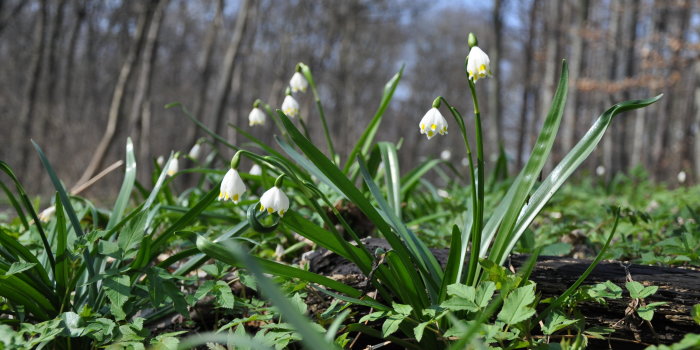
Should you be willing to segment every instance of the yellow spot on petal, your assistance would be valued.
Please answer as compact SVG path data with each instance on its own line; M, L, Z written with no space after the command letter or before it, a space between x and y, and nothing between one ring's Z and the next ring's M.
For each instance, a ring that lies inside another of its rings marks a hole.
M424 131L425 129L425 124L423 123L421 123L420 126L421 131Z
M271 214L274 212L273 208L269 207L270 208L267 208L268 213Z
M285 212L284 210L280 210L279 213L280 216L283 216Z
M234 202L238 202L239 198L239 194L234 194L233 197L232 196Z
M427 133L428 137L432 137L434 134L434 132L432 131L428 131Z
M431 127L432 130L436 130L437 127L436 124L432 124Z
M261 212L265 210L265 208L262 204L260 207L260 210Z
M486 70L486 66L487 65L483 64L479 67L479 72L485 72Z

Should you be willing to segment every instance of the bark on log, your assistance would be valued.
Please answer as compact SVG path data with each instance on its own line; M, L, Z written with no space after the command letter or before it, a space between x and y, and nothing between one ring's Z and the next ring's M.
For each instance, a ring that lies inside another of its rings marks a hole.
M687 333L700 333L700 327L693 320L690 314L692 306L700 303L700 269L689 267L685 268L648 266L616 261L602 261L584 281L584 286L607 281L611 281L623 288L623 299L607 300L607 305L595 303L584 303L580 310L585 314L587 327L598 326L615 328L611 338L630 340L625 346L635 348L653 344L666 344L678 341ZM562 257L540 256L530 278L537 283L537 290L543 298L560 295L581 276L592 261ZM357 287L364 287L367 281L355 265L332 253L320 251L307 255L311 271L342 280ZM629 278L648 286L659 286L658 292L644 300L645 303L664 302L669 303L657 309L651 322L645 322L634 313L630 314L628 307L635 301L629 297L624 286ZM380 239L366 239L367 244L371 252L377 248L390 249L387 243ZM448 249L434 249L433 253L442 265L446 263L448 255ZM528 258L523 255L513 255L510 264L517 270Z

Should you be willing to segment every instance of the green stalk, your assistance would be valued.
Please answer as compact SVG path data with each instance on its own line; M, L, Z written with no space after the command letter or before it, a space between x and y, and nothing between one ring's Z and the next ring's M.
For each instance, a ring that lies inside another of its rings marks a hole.
M329 151L332 162L336 164L336 155L328 127L326 119L324 110L311 72L308 66L300 62L298 65L301 71L307 80L310 86L315 99L315 103L319 112L322 125Z
M463 138L465 145L469 166L470 179L471 183L472 207L475 208L473 212L473 222L478 223L478 213L475 209L478 208L478 201L476 189L476 180L475 171L471 148L469 143L463 116L459 112L456 108L449 104L447 100L443 97L438 98L447 106L457 123ZM463 270L464 255L466 254L466 240L463 240L464 248L462 252L458 267L457 279L454 283L460 282ZM478 260L478 255L470 254L470 266L476 264L475 255ZM476 225L472 224L472 243L474 241Z
M483 225L484 195L484 162L483 145L482 128L479 107L474 80L469 80L469 85L472 99L474 106L476 135L477 157L477 206L475 207L476 217L477 218L473 225L472 249L470 257L469 271L467 277L467 285L474 285L475 280L478 280L476 273L478 258L480 254L481 244L481 232Z

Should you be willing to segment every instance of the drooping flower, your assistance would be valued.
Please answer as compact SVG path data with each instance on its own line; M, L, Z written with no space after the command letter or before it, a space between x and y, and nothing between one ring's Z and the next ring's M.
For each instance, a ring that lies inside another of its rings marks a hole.
M266 211L270 214L277 212L282 217L289 207L289 200L285 193L278 187L274 186L268 190L261 196L260 201L260 211Z
M178 172L179 168L178 160L177 158L173 158L170 162L167 170L167 174L168 176L172 176L176 174Z
M157 157L156 162L158 165L158 166L162 167L164 163L164 161L165 161L163 156L161 155Z
M677 176L677 179L679 183L684 183L686 181L687 175L685 171L680 171Z
M430 139L437 134L443 135L447 134L448 125L446 120L437 108L434 107L429 110L421 120L419 125L421 134L426 134L427 138Z
M467 64L467 70L469 78L473 80L475 84L478 80L478 79L487 77L491 75L490 66L490 60L487 54L477 46L473 46L470 50L468 57Z
M246 191L246 187L239 174L237 170L231 168L225 175L221 183L220 188L220 193L217 200L223 200L225 201L231 199L234 203L238 203L240 199L242 194Z
M55 206L51 206L41 211L38 215L39 220L45 223L49 222L51 218L55 213L56 212L56 208Z
M196 143L191 149L188 154L189 158L190 158L193 160L197 160L199 157L201 150L201 148L200 143Z
M258 176L262 174L262 168L257 164L253 164L253 165L249 171L249 174L252 175L256 175Z
M298 91L305 92L308 86L308 82L304 76L299 72L297 72L299 71L295 72L290 80L289 85L293 93L300 92Z
M299 104L290 93L289 95L286 95L281 108L284 114L291 118L294 118L298 116L299 112Z
M253 108L249 115L249 126L260 125L264 125L266 120L266 118L265 113L258 107L254 107L256 108Z

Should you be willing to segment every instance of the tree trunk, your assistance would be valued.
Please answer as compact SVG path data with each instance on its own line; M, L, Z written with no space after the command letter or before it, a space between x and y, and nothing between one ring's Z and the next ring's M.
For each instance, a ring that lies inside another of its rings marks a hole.
M246 26L249 19L250 0L243 0L239 8L235 26L230 43L225 54L224 61L224 66L221 73L214 100L215 106L214 111L212 115L214 119L212 124L215 132L221 132L224 123L226 106L231 88L234 68Z
M29 160L35 157L30 158L31 148L28 141L32 133L32 121L38 120L34 115L36 109L39 85L42 75L44 48L46 40L46 29L48 21L48 5L47 0L40 0L39 18L36 22L35 31L35 42L34 51L32 55L30 69L30 74L24 95L25 99L22 106L18 122L21 130L20 136L16 141L14 149L21 149L22 156L20 160L23 162L23 174L29 174L33 162Z
M531 112L532 105L531 103L534 95L532 83L534 64L536 60L534 57L534 48L537 23L537 17L540 0L533 0L530 10L529 17L529 34L525 41L525 57L530 57L524 61L524 77L522 95L522 102L520 114L518 142L517 147L517 169L521 169L524 163L526 151L526 140L529 134L529 127L528 116Z
M193 109L195 118L203 118L207 99L207 95L212 74L212 65L211 60L220 29L223 23L223 14L225 7L225 0L218 0L216 13L214 19L211 23L203 42L203 46L197 61L197 67L200 72L200 83L197 98ZM189 145L195 144L200 133L197 127L190 127L186 137Z
M155 5L157 5L158 0L152 0L144 5L144 9L139 19L135 35L126 58L121 68L113 94L108 114L108 119L105 131L91 159L81 177L78 181L78 184L84 183L90 179L101 165L112 142L118 126L121 122L122 107L123 107L126 88L142 50L146 35Z
M78 5L76 2L75 13L75 21L73 26L69 35L69 43L64 70L64 78L62 82L63 102L59 114L61 119L70 121L70 115L73 113L65 113L71 105L73 82L74 66L78 40L87 14L86 7L86 1L80 1Z
M159 0L152 17L145 40L141 62L141 67L135 89L129 120L129 135L137 141L140 146L138 151L140 163L147 165L149 154L144 146L151 137L143 131L145 126L146 131L150 130L149 124L151 118L144 118L143 113L147 107L144 101L150 97L150 89L153 76L153 66L156 61L157 51L157 43L164 14L170 0ZM150 111L148 111L149 117L150 117Z
M57 105L56 96L58 92L57 87L60 76L58 69L59 65L59 54L58 49L60 42L60 35L62 30L65 8L67 0L59 0L53 22L51 28L50 38L48 44L48 61L47 104L48 110L57 110L61 109ZM41 130L42 137L42 141L48 144L54 142L50 138L53 130L60 130L56 126L64 124L60 119L60 115L52 115L43 118ZM59 139L58 133L53 133L53 139ZM45 150L50 153L51 149Z
M620 37L621 18L623 13L620 3L614 1L610 3L610 28L608 31L608 36L606 42L606 47L604 52L606 64L609 64L607 73L604 77L611 85L617 81L618 75L618 66L619 62L617 53L620 45L619 37ZM616 147L622 140L610 136L614 135L615 128L613 124L611 128L611 135L603 139L603 164L606 170L606 177L611 178L619 170L617 165L614 161L614 155ZM599 91L600 100L604 106L601 108L608 108L606 106L612 105L617 98L617 91L612 90L608 91Z
M488 130L488 140L490 144L494 146L492 153L498 153L499 149L503 146L503 121L501 101L501 81L502 73L500 66L502 50L503 18L503 0L494 0L493 4L494 8L492 14L494 41L489 54L491 59L492 69L494 75L490 82L491 91L488 96L488 110L490 115L487 119L493 121Z
M0 36L5 28L11 21L14 18L20 13L25 6L31 2L27 0L23 0L18 2L5 16L4 13L4 7L5 3L2 1L0 1Z
M582 62L584 47L583 33L587 21L589 9L589 0L572 0L573 21L572 26L569 30L569 36L571 43L570 66L568 100L566 104L562 124L562 147L564 152L568 152L573 147L576 142L577 130L577 122L580 118L578 111L578 90L577 83L583 68Z

